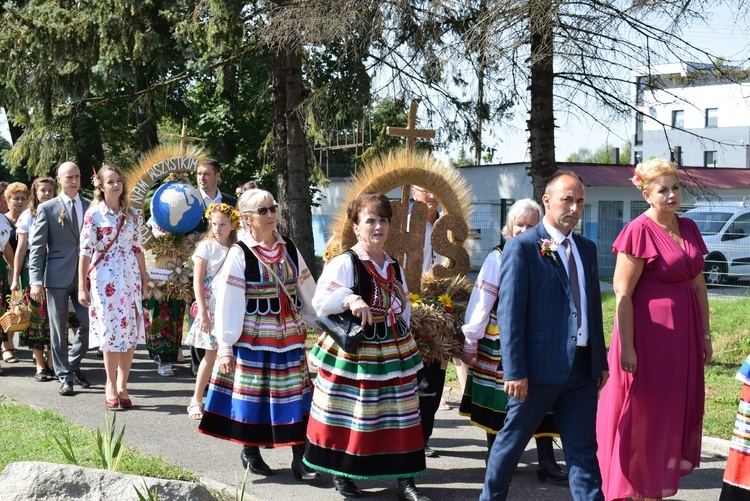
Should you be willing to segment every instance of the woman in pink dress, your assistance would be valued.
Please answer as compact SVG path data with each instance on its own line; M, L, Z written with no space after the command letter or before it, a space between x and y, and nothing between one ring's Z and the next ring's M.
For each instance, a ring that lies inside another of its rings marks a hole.
M613 251L617 256L613 285L616 296L616 315L609 356L610 378L601 395L597 420L598 455L603 479L603 491L606 499L659 499L673 495L678 491L680 477L688 474L699 465L704 407L704 365L710 361L712 353L706 285L702 273L706 248L698 229L693 220L678 217L676 213L680 204L680 180L674 163L657 158L638 165L632 180L650 206L643 214L627 224L613 244Z

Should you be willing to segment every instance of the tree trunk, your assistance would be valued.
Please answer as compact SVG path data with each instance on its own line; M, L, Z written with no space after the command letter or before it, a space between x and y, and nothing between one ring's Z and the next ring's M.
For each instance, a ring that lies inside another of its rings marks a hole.
M531 158L529 174L532 179L534 197L540 204L546 183L557 169L555 160L553 78L553 41L552 8L551 0L535 0L530 3L530 16L531 42L530 55L531 83L529 87L530 95L530 117L527 122L529 133L530 156Z
M71 135L77 151L76 158L76 163L79 167L82 181L80 186L87 187L93 174L94 170L102 165L104 161L104 151L102 143L101 131L96 116L91 116L91 108L88 109L85 102L76 106L71 124Z
M219 80L221 83L221 96L224 101L230 104L230 109L234 110L234 104L237 99L237 92L236 63L232 61L222 65L219 69ZM234 130L231 126L220 136L218 142L219 146L218 161L222 166L234 160L237 154L236 144L234 134ZM250 177L248 172L246 179ZM234 112L230 112L234 117Z
M302 58L299 51L288 48L278 48L273 58L274 136L275 166L278 191L278 200L281 210L282 219L280 230L292 238L313 275L317 276L314 254L314 242L312 232L311 196L309 186L309 178L305 154L305 135L299 107L303 97Z

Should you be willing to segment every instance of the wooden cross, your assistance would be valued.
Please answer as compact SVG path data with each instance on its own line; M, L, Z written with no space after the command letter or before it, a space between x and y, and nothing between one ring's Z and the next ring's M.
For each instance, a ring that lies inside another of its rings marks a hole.
M184 155L186 150L185 145L186 147L185 141L204 141L205 139L201 138L186 136L187 129L187 125L186 120L187 119L183 118L182 130L180 135L172 133L165 133L165 135L176 138L179 138L180 142L180 154Z
M386 126L386 133L391 136L406 137L408 151L412 153L414 146L415 138L423 138L430 139L435 137L435 130L423 129L416 129L416 120L417 104L413 100L410 104L407 127L396 127Z

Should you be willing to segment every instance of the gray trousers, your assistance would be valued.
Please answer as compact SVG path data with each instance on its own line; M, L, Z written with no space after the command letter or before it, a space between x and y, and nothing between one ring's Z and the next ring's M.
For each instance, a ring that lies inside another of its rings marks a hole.
M73 371L78 371L82 360L89 346L89 309L79 304L77 297L77 280L68 288L45 288L47 303L47 309L50 327L51 342L50 342L54 367L57 376L61 382L73 383ZM69 298L71 299L80 323L80 327L68 351L68 333L67 322Z

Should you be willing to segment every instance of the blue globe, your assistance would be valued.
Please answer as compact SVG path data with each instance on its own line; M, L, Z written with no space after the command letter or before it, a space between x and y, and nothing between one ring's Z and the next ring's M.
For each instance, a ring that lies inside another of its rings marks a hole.
M152 216L157 225L166 232L184 234L193 230L203 217L204 210L199 191L191 184L177 181L164 184L157 189L152 198L151 205Z

